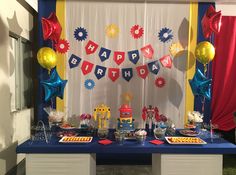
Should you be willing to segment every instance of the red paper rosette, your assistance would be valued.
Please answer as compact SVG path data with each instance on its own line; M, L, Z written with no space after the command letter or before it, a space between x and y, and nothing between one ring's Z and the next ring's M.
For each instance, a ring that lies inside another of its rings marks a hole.
M55 44L55 48L57 52L62 53L62 54L67 52L69 49L69 42L67 40L61 39L58 41L59 42Z
M155 84L157 87L162 88L165 84L165 79L162 77L158 77L157 79L156 77Z
M130 31L132 36L134 39L138 39L138 38L142 37L143 33L144 33L144 31L142 27L138 25L133 25L135 26L132 26Z

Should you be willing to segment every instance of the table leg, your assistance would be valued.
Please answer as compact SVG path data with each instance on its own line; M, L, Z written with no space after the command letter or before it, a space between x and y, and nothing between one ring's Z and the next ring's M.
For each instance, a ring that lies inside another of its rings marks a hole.
M152 175L205 175L222 175L223 167L223 155L217 154L218 155L200 154L152 154Z
M26 154L26 175L96 175L96 154Z

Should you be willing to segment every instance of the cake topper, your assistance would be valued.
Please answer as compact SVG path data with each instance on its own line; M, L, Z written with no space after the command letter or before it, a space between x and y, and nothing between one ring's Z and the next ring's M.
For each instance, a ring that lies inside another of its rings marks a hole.
M95 122L96 120L98 124L98 129L107 129L109 126L108 120L110 119L110 107L109 107L104 104L100 104L102 105L98 105L94 110L94 114L93 114Z

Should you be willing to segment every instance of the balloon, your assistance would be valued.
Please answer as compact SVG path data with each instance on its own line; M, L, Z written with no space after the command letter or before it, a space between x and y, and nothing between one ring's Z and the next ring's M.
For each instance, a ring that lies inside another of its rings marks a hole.
M206 78L204 74L198 69L197 70L194 75L193 79L189 80L190 85L193 93L195 95L199 95L203 97L206 97L209 101L211 98L211 85L212 79L210 79Z
M42 18L41 23L42 21L42 26L43 36L44 40L50 39L56 43L59 41L62 29L62 28L59 22L55 13L53 11L48 18Z
M49 71L56 66L57 62L56 54L53 49L52 49L48 47L44 47L40 49L37 54L37 58L40 65L44 68L48 69Z
M211 61L212 61L215 55L215 49L213 45L209 42L205 41L201 42L197 45L197 46L195 50L195 55L198 61L203 64L207 64Z
M51 74L49 79L44 81L40 81L40 83L44 88L45 96L44 100L47 101L51 99L51 98L58 97L62 99L63 99L64 89L67 82L67 80L62 80L59 76L56 70L54 69Z
M206 39L210 37L213 31L215 33L219 33L221 25L221 21L222 17L221 12L222 11L216 12L214 7L211 4L207 10L202 19L201 22L203 34Z

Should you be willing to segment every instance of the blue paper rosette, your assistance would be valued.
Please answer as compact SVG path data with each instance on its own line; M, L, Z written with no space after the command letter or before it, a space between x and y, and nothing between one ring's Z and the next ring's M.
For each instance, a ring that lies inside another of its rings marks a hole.
M166 28L162 28L158 34L158 37L160 41L164 43L167 42L168 42L173 39L173 34L171 29L164 27Z
M85 28L79 27L75 29L74 33L74 37L76 40L81 41L85 40L87 38L88 34Z
M95 84L95 83L92 79L89 79L85 80L85 81L84 85L86 89L90 90L94 88Z

